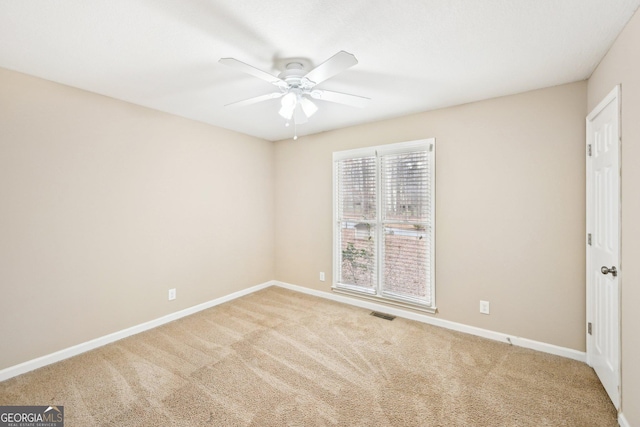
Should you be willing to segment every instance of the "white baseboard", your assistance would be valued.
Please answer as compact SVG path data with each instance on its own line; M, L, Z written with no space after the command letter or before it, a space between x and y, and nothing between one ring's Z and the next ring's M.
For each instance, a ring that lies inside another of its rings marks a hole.
M0 370L0 382L16 376L88 351L198 312L266 288L272 286L277 286L291 290L372 310L385 312L397 316L433 325L519 346L576 360L586 363L586 353L554 345L522 338L454 322L373 302L350 297L311 289L283 282L272 280L174 313L101 337L16 365ZM631 427L621 413L619 420L621 427Z
M586 363L586 353L572 349L567 348L532 340L513 336L506 334L445 320L427 315L409 311L402 309L373 302L327 292L319 291L283 282L274 281L274 284L280 287L299 292L332 300L364 308L371 310L380 311L400 317L425 323L498 341L512 344L517 346L531 349L568 358Z
M167 315L129 328L104 336L43 356L29 361L0 370L0 382L16 376L39 368L77 355L119 340L148 330L195 313L249 294L277 284L275 281L269 281L192 307L176 312Z
M631 425L627 420L623 413L619 413L618 420L619 426L622 427L631 427Z

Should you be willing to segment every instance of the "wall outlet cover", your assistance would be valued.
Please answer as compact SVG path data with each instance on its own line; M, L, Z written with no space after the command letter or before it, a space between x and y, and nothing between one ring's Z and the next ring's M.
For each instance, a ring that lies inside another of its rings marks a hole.
M487 301L482 301L481 299L480 304L480 313L485 314L490 314L490 303Z

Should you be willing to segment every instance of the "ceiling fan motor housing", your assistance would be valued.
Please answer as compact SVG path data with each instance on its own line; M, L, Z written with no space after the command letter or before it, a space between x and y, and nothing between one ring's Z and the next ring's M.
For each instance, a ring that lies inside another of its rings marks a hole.
M287 64L286 69L277 76L288 84L289 89L294 89L298 88L304 91L310 90L315 84L315 83L304 77L307 74L302 63L298 62L291 62Z

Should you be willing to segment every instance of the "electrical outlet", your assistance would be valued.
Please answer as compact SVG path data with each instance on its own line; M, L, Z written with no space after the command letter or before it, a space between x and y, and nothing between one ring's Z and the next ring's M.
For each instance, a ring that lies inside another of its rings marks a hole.
M168 299L171 300L175 300L176 298L176 289L174 288L170 289L169 288L168 295Z
M320 272L319 275L319 280L324 282L325 280L325 274L324 272Z
M490 303L487 301L482 301L481 299L480 304L480 313L485 314L490 314Z

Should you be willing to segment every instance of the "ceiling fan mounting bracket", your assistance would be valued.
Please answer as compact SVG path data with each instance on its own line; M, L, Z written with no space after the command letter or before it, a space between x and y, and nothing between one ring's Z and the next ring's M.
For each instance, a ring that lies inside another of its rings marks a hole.
M300 88L304 90L309 90L316 84L304 76L308 73L304 70L304 65L300 62L294 61L287 63L285 70L278 75L278 78L286 82L289 88L283 88L285 92L289 91L294 88Z

